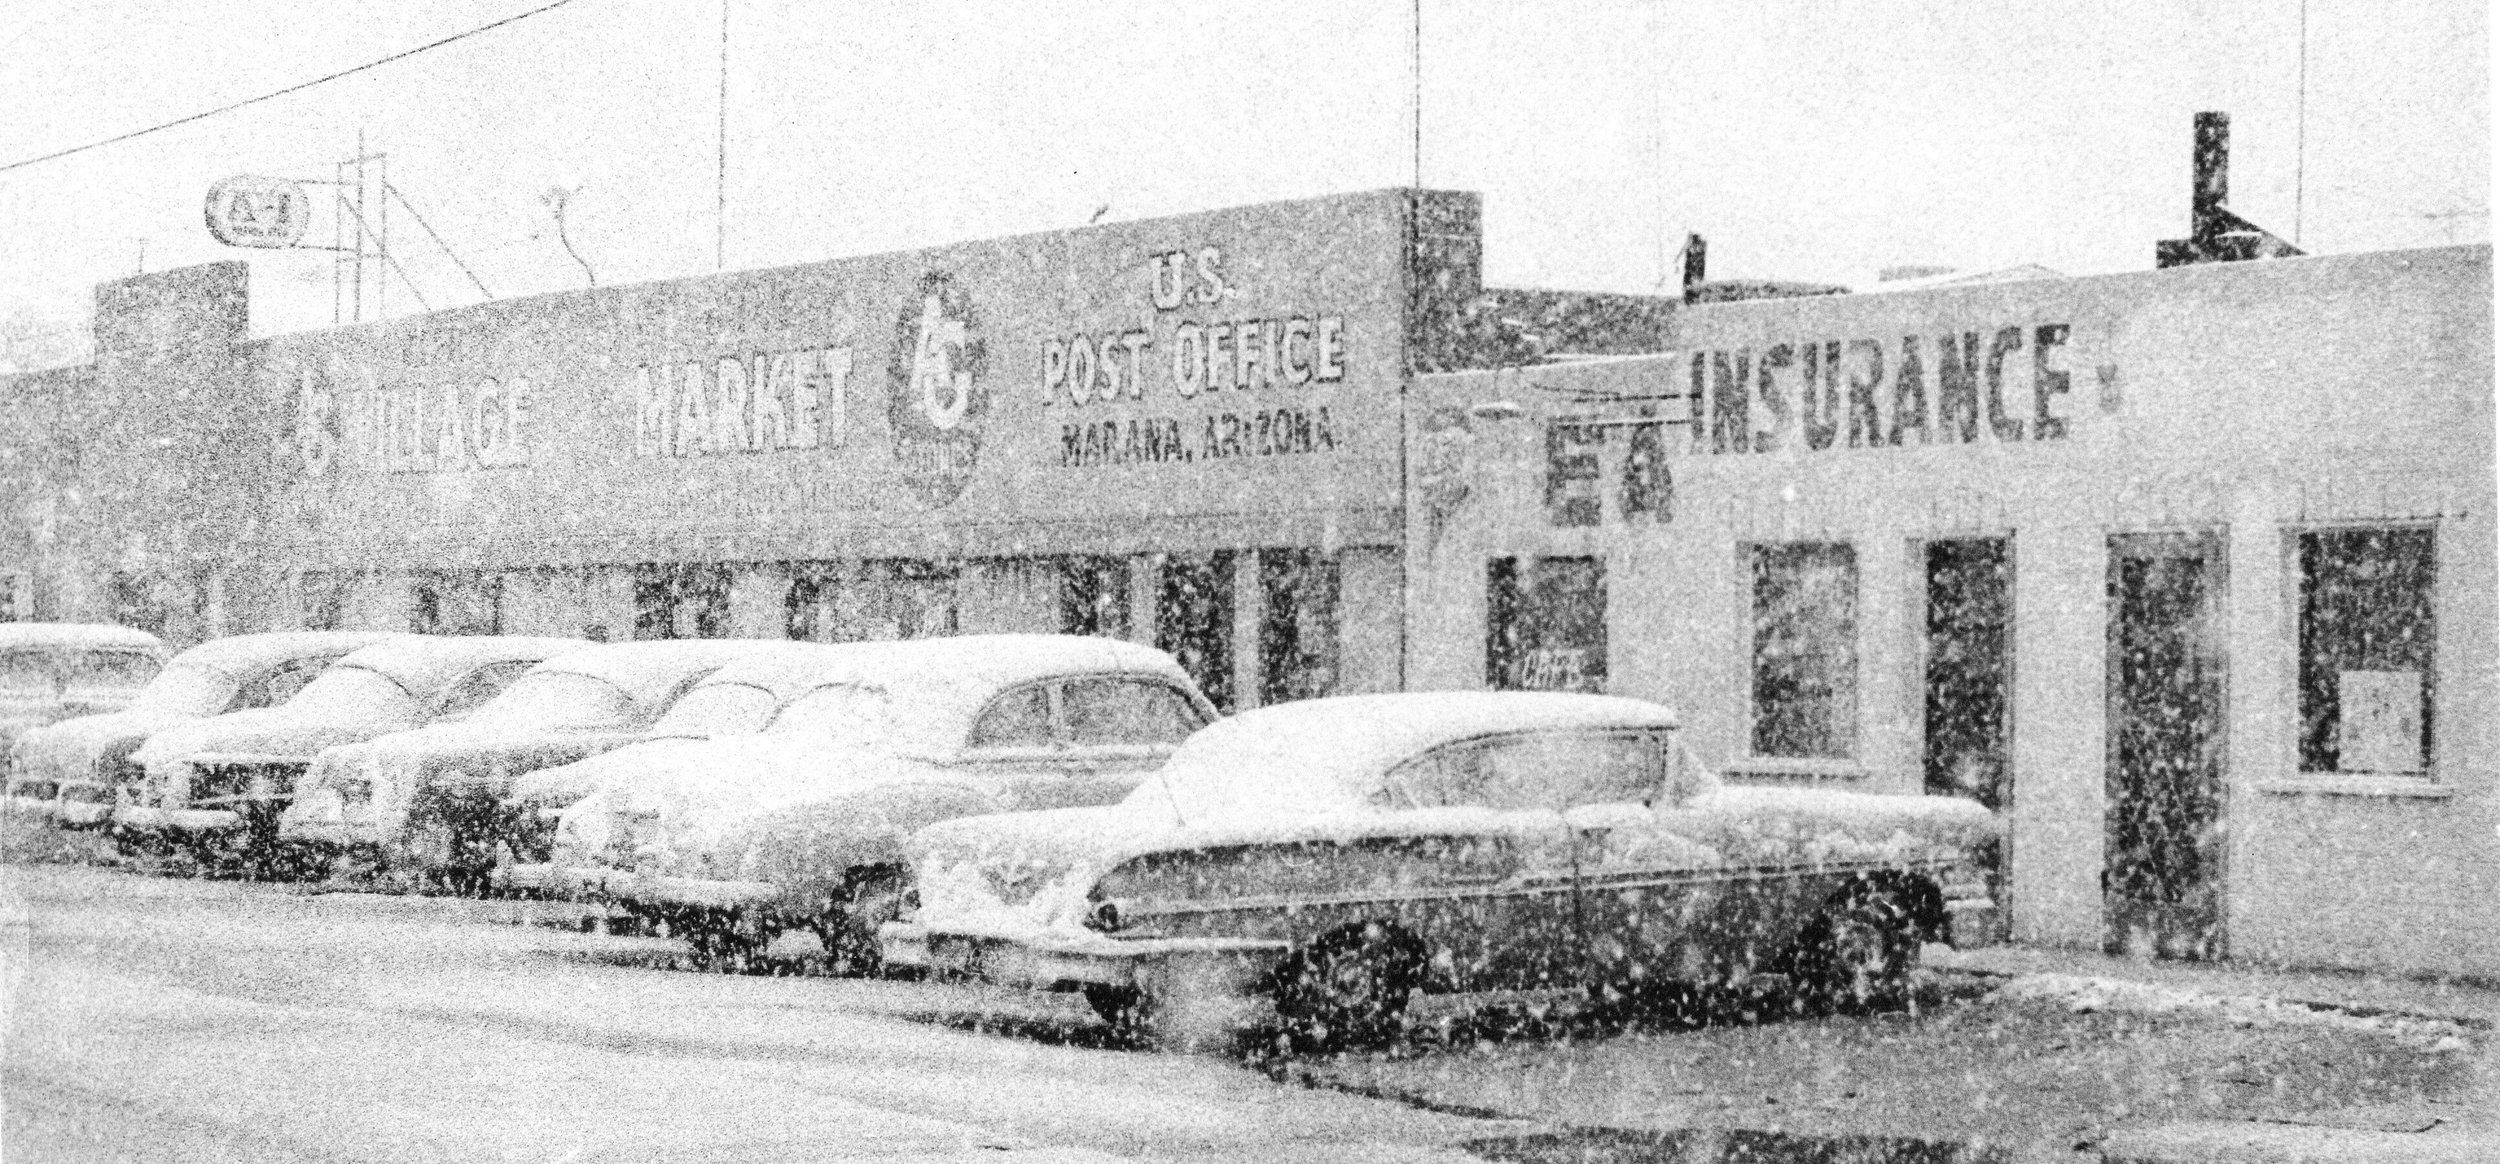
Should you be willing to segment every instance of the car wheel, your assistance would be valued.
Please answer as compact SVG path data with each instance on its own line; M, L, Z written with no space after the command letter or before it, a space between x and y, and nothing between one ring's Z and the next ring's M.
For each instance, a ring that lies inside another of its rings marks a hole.
M1840 1009L1861 1009L1882 1004L1899 994L1917 960L1918 947L1908 911L1897 894L1887 889L1868 887L1849 894L1816 920L1802 949L1801 984L1820 1002Z
M858 976L876 976L884 969L877 930L887 922L896 920L903 911L910 886L905 874L893 869L854 870L838 900L823 914L815 927L834 972Z
M1289 954L1277 974L1276 1009L1288 1038L1298 1045L1316 1049L1375 1044L1391 1039L1403 1029L1406 1007L1423 979L1427 956L1421 942L1393 926L1375 922L1333 931Z

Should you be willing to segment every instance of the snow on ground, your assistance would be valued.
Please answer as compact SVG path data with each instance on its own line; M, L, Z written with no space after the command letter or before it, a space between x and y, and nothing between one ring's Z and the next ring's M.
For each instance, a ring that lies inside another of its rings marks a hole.
M2101 977L2044 973L2018 976L1988 997L1998 1003L2039 1002L2062 1005L2077 1015L2101 1012L2163 1015L2183 1012L2210 1015L2239 1028L2316 1026L2386 1035L2441 1051L2461 1050L2466 1046L2467 1028L2451 1020L2390 1014L2363 1014L2271 998L2218 995L2176 987Z

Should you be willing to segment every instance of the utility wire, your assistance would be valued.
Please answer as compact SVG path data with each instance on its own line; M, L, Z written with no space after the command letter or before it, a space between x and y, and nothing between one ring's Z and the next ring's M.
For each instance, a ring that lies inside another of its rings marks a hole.
M539 7L360 65L255 97L113 137L36 157L0 165L2 173L96 149L222 114L310 88L429 51L569 4L574 0L553 0Z

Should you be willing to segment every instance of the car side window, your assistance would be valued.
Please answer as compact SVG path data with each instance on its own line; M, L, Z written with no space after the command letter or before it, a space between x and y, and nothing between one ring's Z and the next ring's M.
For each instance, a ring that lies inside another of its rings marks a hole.
M1660 793L1664 769L1666 740L1652 732L1531 732L1469 740L1431 751L1392 770L1375 802L1391 807L1431 808L1465 806L1506 810L1565 809L1584 805L1649 801Z
M438 701L434 717L445 719L467 714L490 699L536 663L529 660L513 660L484 666L455 682Z
M967 746L978 748L1036 748L1052 746L1054 739L1046 684L1031 684L997 696L976 721Z
M289 700L333 661L334 657L315 657L287 661L267 674L239 689L230 710L241 710L276 706Z
M1072 743L1078 746L1176 744L1203 725L1197 708L1179 692L1157 682L1120 678L1090 678L1069 681L1063 688L1062 705Z

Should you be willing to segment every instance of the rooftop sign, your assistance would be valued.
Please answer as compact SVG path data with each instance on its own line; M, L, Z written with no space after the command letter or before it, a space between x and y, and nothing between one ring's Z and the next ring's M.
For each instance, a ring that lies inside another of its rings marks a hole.
M281 178L240 175L221 180L211 187L205 201L205 220L212 235L222 244L260 248L288 248L300 242L310 222L311 204L300 184Z

